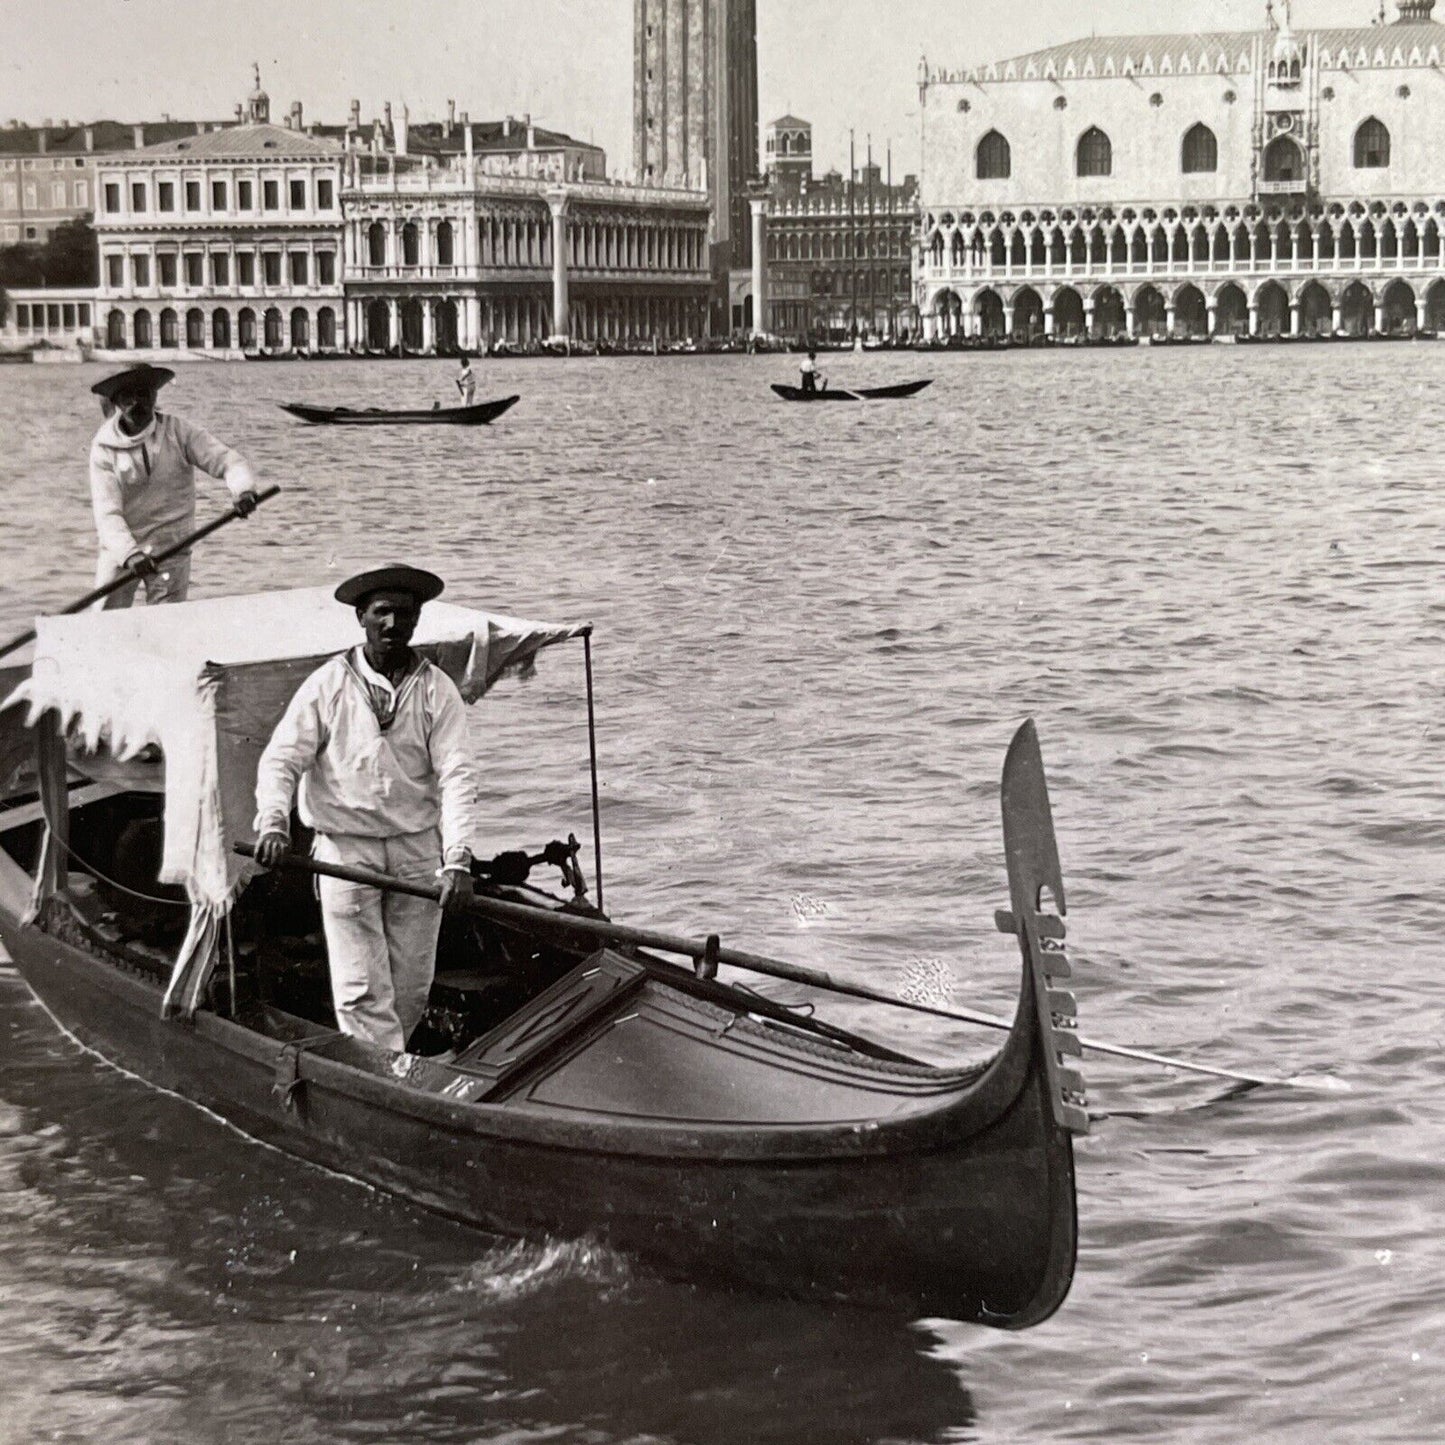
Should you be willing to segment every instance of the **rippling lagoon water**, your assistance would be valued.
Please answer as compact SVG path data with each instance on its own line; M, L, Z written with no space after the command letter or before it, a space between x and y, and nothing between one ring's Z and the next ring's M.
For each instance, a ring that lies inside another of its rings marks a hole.
M891 988L946 970L956 1004L1009 1009L1017 954L991 923L1006 894L996 796L1004 749L1021 717L1038 719L1061 838L1082 1028L1090 1035L1215 1063L1348 1082L1350 1092L1265 1090L1226 1102L1207 1080L1086 1057L1095 1131L1077 1145L1081 1247L1074 1292L1054 1321L1020 1336L925 1320L912 1327L656 1282L605 1251L490 1240L271 1153L76 1051L11 976L0 980L0 1437L17 1440L773 1442L1440 1440L1445 1412L1445 668L1445 549L1438 420L1445 347L1423 344L827 359L840 383L938 378L912 403L806 408L774 402L766 383L792 379L789 358L485 362L478 395L524 398L494 429L305 429L274 407L288 398L363 405L447 403L452 367L444 362L186 367L165 400L244 448L286 494L197 554L199 595L325 582L394 554L438 566L457 598L524 615L595 621L607 907L624 920L698 931ZM99 368L1 367L0 620L18 626L89 587L93 548L84 467ZM588 828L581 656L559 650L481 707L473 721L498 849ZM828 1014L938 1060L992 1043L946 1021L828 1004Z

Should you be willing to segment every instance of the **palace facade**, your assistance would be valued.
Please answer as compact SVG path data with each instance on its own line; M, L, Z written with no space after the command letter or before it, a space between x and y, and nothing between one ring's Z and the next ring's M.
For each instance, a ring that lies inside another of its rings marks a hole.
M449 107L447 122L412 126L405 108L362 127L356 102L346 127L305 126L299 102L277 126L258 80L240 123L96 161L100 285L95 294L95 341L105 348L258 352L484 350L500 342L524 345L555 338L628 341L685 339L707 334L710 301L709 200L705 191L608 181L601 150L513 118L475 125Z
M926 334L937 336L1304 334L1404 332L1445 327L1445 93L1441 88L1445 27L1433 21L1434 0L1405 0L1394 23L1347 29L1295 30L1289 2L1265 4L1260 31L1089 38L981 67L950 71L923 65L920 76L924 155L915 294Z
M917 178L909 174L898 186L870 159L847 179L834 169L819 177L813 174L811 124L788 114L767 127L766 269L763 329L771 334L827 341L868 335L890 339L917 333L917 315L913 304L911 262L919 215Z

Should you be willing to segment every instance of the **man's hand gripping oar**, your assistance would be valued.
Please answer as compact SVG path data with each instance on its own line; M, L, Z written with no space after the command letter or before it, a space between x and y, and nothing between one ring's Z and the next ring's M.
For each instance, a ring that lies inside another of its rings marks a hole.
M119 574L109 582L94 589L58 611L57 615L68 615L83 611L98 601L158 570L162 563L189 550L197 543L236 519L247 517L263 502L277 495L281 488L273 485L237 501L233 506L182 540L155 554L139 553L133 555ZM36 630L29 629L0 646L0 658L35 640Z

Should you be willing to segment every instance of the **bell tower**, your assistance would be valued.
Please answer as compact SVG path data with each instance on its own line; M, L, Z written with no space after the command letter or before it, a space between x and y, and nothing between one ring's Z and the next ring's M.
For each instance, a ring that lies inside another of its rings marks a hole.
M269 97L261 85L259 63L253 62L253 90L248 98L246 114L248 122L254 124L269 123Z
M1293 32L1291 0L1283 0L1281 17L1276 17L1275 0L1269 0L1266 7L1267 29L1262 39L1259 69L1261 79L1255 125L1255 191L1257 196L1304 199L1314 187L1318 176L1318 121L1315 72L1311 39Z

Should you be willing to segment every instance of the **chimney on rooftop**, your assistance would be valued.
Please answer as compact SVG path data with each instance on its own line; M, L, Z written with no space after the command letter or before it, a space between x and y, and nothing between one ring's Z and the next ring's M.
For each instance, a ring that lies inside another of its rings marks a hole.
M355 130L359 130L360 126L360 103L359 99L352 99L350 103L349 120L349 127Z
M169 123L171 120L171 115L166 112L162 112L160 118L162 123Z
M234 108L234 117L237 124L241 123L243 119L244 109L242 103L237 103Z
M290 110L291 128L299 133L303 128L303 106L299 100L294 100L291 105Z
M395 154L403 156L408 155L409 129L409 109L404 102L401 108L400 119L396 127L395 136Z
M138 150L145 146L144 127L142 124L136 124L132 126L133 136L133 147Z
M38 154L44 154L47 152L48 137L46 128L41 128L37 133ZM45 126L49 127L49 121L45 121Z
M207 124L203 121L197 121L195 124L195 134L200 135L205 134L207 130Z
M93 125L87 125L84 129L84 139L85 149L89 152L94 150L95 132Z
M473 161L474 151L473 133L469 120L468 112L463 112L461 118L463 133L463 140L465 157L469 165Z
M447 112L446 133L449 138L456 124L456 102L450 98L447 102Z
M392 127L392 104L388 101L383 104L383 124L388 129Z
M502 128L502 137L510 137L513 123L513 118L510 114L504 117Z

